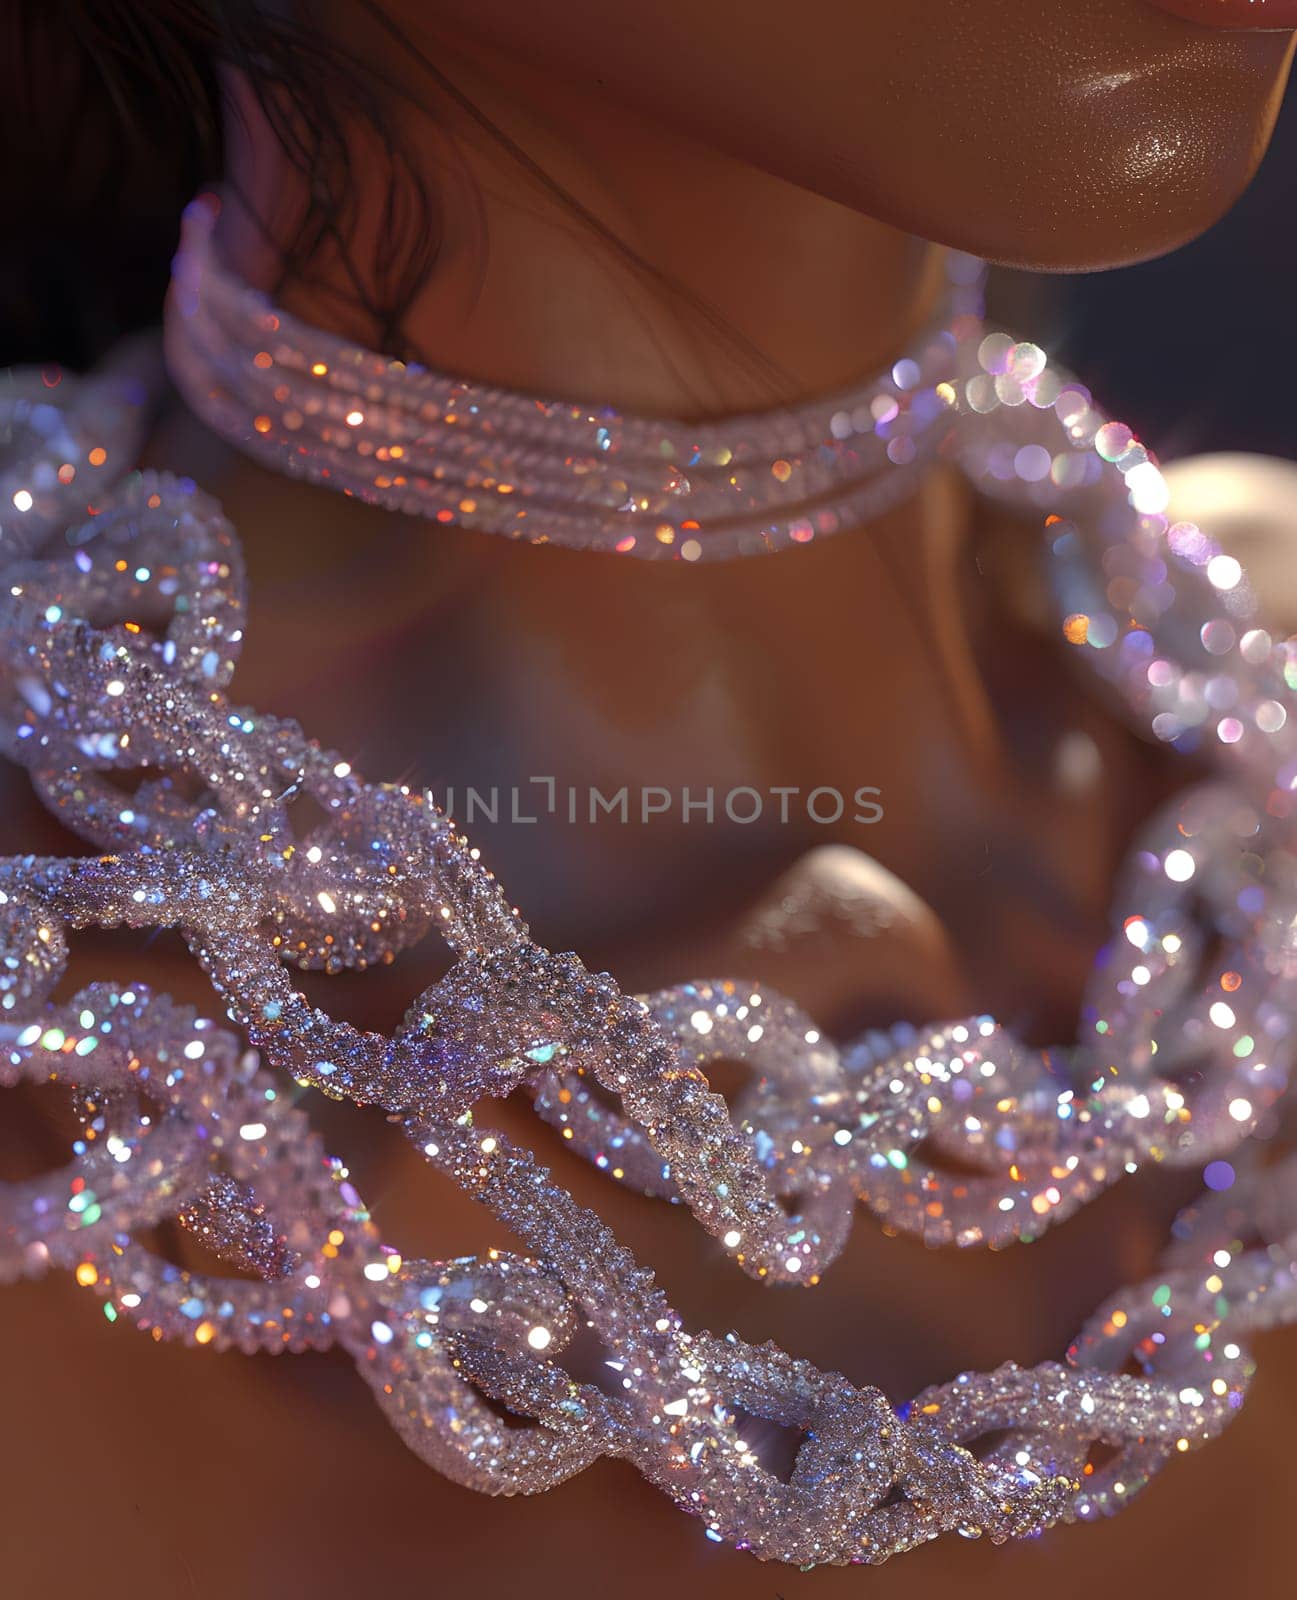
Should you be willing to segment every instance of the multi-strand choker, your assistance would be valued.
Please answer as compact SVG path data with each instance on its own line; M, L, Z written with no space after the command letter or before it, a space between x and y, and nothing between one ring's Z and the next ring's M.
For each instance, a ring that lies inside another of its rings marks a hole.
M207 201L188 209L176 263L167 336L168 367L190 403L209 425L272 467L392 509L526 541L685 561L774 550L861 525L907 493L950 431L960 339L975 325L982 270L970 257L951 257L954 273L941 315L908 356L849 392L791 409L701 424L633 417L604 408L541 399L445 376L368 351L302 323L232 276L215 257L212 242L215 208Z
M66 1170L0 1190L0 1276L70 1270L101 1298L106 1318L216 1349L346 1348L412 1450L456 1481L493 1493L541 1491L606 1454L627 1459L718 1539L784 1562L876 1562L949 1529L1001 1539L1120 1508L1166 1460L1221 1431L1247 1390L1253 1330L1297 1315L1297 1166L1251 1159L1248 1135L1272 1131L1289 1078L1297 997L1297 877L1291 816L1297 779L1297 653L1265 631L1238 563L1193 524L1168 522L1164 481L1145 449L1031 346L980 327L969 264L956 258L951 316L888 373L829 405L696 430L526 399L408 369L294 322L217 268L204 209L189 218L167 341L176 380L211 424L287 470L400 509L530 539L685 559L793 544L854 524L937 453L1039 517L1062 601L1063 638L1114 684L1141 725L1220 769L1151 822L1129 858L1071 1047L1038 1052L985 1016L834 1045L793 1003L753 982L699 981L641 998L534 942L489 872L428 795L361 780L344 758L226 697L242 639L244 592L238 542L218 506L184 479L129 471L148 402L128 369L50 388L18 376L2 398L3 740L55 813L102 854L0 862L0 1083L57 1079L82 1089L83 1132ZM1098 1309L1059 1364L964 1374L902 1406L776 1349L686 1328L644 1267L480 1108L517 1088L614 1182L685 1203L736 1268L762 1279L813 1287L843 1247L856 1202L936 1244L1029 1241L1142 1163L1206 1167L1215 1192L1181 1218L1161 1272ZM387 1108L433 1167L492 1210L533 1252L432 1263L402 1259L308 1126L294 1084ZM269 1072L236 1035L138 984L100 983L58 1000L68 928L178 928ZM386 959L436 928L456 958L392 1036L363 1032L313 1006L293 983L293 968L335 971ZM140 1234L175 1215L258 1280L189 1273L153 1254ZM777 1476L744 1439L743 1412L804 1432L790 1478ZM562 1355L579 1324L592 1328L617 1379L611 1391L572 1378ZM732 1112L704 1074L715 1060L746 1062L752 1079ZM293 806L306 795L329 820L302 827Z

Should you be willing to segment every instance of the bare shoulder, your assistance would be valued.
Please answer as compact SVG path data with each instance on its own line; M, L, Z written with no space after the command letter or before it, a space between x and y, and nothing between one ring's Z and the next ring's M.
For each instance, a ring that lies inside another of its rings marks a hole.
M1185 458L1162 468L1171 490L1170 514L1176 518L1196 522L1242 563L1259 598L1261 611L1270 624L1286 631L1297 631L1297 461L1248 453L1209 453Z

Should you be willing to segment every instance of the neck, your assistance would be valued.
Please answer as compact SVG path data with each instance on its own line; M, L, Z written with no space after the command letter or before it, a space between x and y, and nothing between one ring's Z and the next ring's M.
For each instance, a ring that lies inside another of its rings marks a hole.
M932 311L939 280L932 247L757 169L643 120L593 87L557 82L505 57L477 58L462 44L412 34L409 44L368 63L391 84L397 134L439 207L441 242L434 267L401 320L404 339L425 363L441 370L531 393L594 401L626 411L689 418L759 409L831 392L892 361ZM289 228L305 209L306 189L241 84L234 82L229 184L260 217ZM357 314L346 262L321 258L308 275L277 290L287 310L365 343L375 342L375 325ZM268 288L280 274L277 247L238 203L226 206L217 245L244 278ZM349 257L360 264L382 258L385 225L381 193L362 195ZM431 62L483 121L434 83ZM539 178L484 123L521 150L552 182ZM356 148L354 171L372 170L373 153Z

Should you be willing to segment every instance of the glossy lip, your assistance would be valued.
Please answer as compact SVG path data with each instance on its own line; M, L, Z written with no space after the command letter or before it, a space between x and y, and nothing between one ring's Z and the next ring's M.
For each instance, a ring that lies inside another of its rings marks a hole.
M1275 31L1297 30L1297 0L1148 0L1159 9L1204 26L1230 30Z

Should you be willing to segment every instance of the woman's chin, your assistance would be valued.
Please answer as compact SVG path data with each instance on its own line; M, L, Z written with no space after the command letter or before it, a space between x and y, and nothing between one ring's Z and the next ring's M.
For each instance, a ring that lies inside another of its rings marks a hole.
M947 23L912 41L912 59L893 39L894 57L872 71L858 94L828 93L799 102L799 118L778 144L751 150L753 157L790 178L893 226L1012 266L1049 271L1086 271L1126 265L1171 251L1211 227L1245 191L1263 158L1282 102L1297 34L1232 32L1199 27L1134 0L1003 0L985 12L974 35L954 29L958 12L939 0L915 0L920 10ZM882 67L894 72L908 92L898 91Z
M984 226L975 221L937 230L940 243L977 254L999 265L1050 273L1082 273L1122 267L1163 256L1198 238L1226 215L1249 186L1264 152L1264 140L1259 140L1224 157L1215 151L1209 173L1195 160L1166 169L1156 177L1139 180L1140 151L1129 151L1126 165L1117 169L1131 175L1128 183L1101 182L1086 190L1014 211L1007 207Z
M1199 49L1146 63L1143 69L1050 83L1044 75L1011 105L1003 96L993 139L955 104L936 112L947 119L935 159L929 135L924 170L856 202L892 225L1010 266L1054 272L1092 271L1132 264L1178 248L1215 224L1247 189L1265 154L1284 93L1293 47L1286 35L1210 35Z

